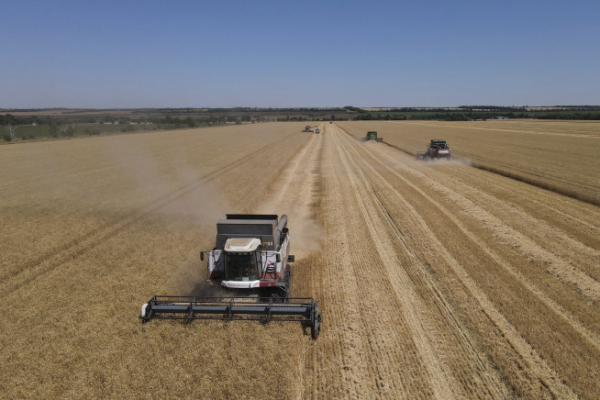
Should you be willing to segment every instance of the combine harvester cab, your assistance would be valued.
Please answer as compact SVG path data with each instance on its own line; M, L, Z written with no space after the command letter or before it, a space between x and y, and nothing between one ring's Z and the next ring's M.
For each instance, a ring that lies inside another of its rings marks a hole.
M290 237L287 225L287 216L283 215L278 219L278 215L228 214L226 219L219 220L217 224L216 248L208 252L200 252L200 258L204 261L204 253L208 254L207 285L219 285L241 296L237 297L161 296L156 296L142 306L141 318L144 323L153 318L182 319L205 319L287 321L299 321L311 327L311 335L315 339L319 336L321 316L317 303L311 298L290 298L290 286L291 274L288 262L294 262L294 256L290 254Z
M294 256L290 254L290 239L287 224L287 216L283 215L278 221L278 215L261 215L229 214L226 219L219 220L217 224L217 235L215 248L208 253L208 271L207 284L222 286L226 288L257 294L261 297L289 298L290 268L288 262L294 262Z

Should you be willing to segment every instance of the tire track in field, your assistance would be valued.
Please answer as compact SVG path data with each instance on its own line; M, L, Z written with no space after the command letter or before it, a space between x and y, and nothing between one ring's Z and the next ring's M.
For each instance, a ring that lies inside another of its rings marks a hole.
M316 184L316 174L312 171L316 168L319 161L318 157L322 146L322 136L313 135L307 144L287 163L287 167L276 181L274 190L260 207L261 212L273 214L274 209L286 210L284 213L293 213L295 217L303 220L310 219L310 212L309 207L312 200L312 193Z
M529 365L533 365L537 364L536 369L540 372L539 377L545 377L546 383L542 382L545 387L556 387L556 384L559 380L555 372L549 370L543 361L539 358L527 343L522 343L518 346L513 346L513 348L521 348L520 354L526 360ZM587 339L589 344L597 348L597 339L578 323L578 321L568 314L561 314L561 309L552 302L548 304L543 293L532 286L528 286L529 291L534 289L533 293L541 296L540 301L569 322L574 329ZM463 225L455 218L440 204L412 183L393 170L393 172L410 187L435 206L439 210L443 212L444 218L449 218L473 241L477 243L478 238L469 233ZM490 253L487 245L483 242L479 242L478 246L495 259L498 264L506 269L516 277L515 282L520 283L520 276L506 264L498 254ZM514 334L506 336L512 336L511 340L515 342L519 341L520 334L514 331L514 327L507 323L498 324L496 319L498 326L508 326ZM381 153L378 156L372 155L374 163L381 159ZM490 315L499 314L492 305L492 312L486 311ZM559 390L564 394L570 392L563 387ZM458 275L467 276L469 274L459 271ZM472 289L472 293L477 293L476 285ZM479 297L480 303L483 299L484 295ZM384 165L387 168L392 171L388 166ZM532 364L532 357L535 362Z
M347 146L344 150L347 155L347 160L352 160L371 201L369 208L361 202L365 220L375 221L368 225L380 256L387 268L387 272L396 295L403 298L403 315L409 322L414 339L420 349L423 361L431 374L431 383L435 389L436 398L458 398L467 397L504 398L507 394L506 389L500 384L499 379L490 379L491 370L486 367L447 304L420 262L408 245L393 219L382 203L374 187L370 182L378 181L386 186L385 191L390 191L390 186L386 179L376 171L374 167L364 159L355 146ZM384 249L382 244L388 242L389 249ZM388 256L395 253L396 262ZM390 230L380 229L387 224ZM363 166L358 167L358 159Z
M584 226L591 231L596 231L600 230L600 208L589 203L575 199L569 198L563 198L552 194L556 193L551 191L542 193L543 197L537 196L533 196L530 192L535 190L535 186L527 187L528 192L520 190L516 191L512 188L508 188L499 179L486 179L485 176L467 168L460 169L462 175L467 176L472 180L481 182L478 189L483 190L491 196L495 196L493 189L494 187L498 190L510 193L511 197L518 196L518 200L510 200L511 203L527 212L528 209L535 208L537 212L549 215L554 214L558 214L565 220L569 221L567 225L575 225ZM600 249L597 238L586 245L596 250ZM510 179L509 184L515 185L515 181ZM532 207L528 203L536 204L536 207ZM561 221L561 226L567 224Z
M402 270L389 236L383 233L382 225L368 187L368 181L357 162L351 157L347 148L347 144L336 131L333 135L339 159L348 174L348 183L355 195L358 212L361 216L370 238L371 251L376 257L369 264L370 274L381 277L386 282L373 285L366 281L364 286L376 288L370 296L375 298L371 301L378 306L376 313L381 318L382 313L393 314L392 310L397 308L401 318L392 323L399 329L396 334L400 336L407 335L410 339L410 345L407 349L412 356L406 368L411 369L420 364L422 365L419 375L431 392L427 397L440 398L449 398L456 389L436 361L432 347L418 315L424 311L421 305L415 306L414 302L418 301L410 283L405 276L394 276L396 283L390 279L389 272L394 269ZM404 389L404 393L399 392L395 394L409 397L419 397L414 395L420 388L401 372L399 377L403 385L395 390ZM378 355L379 361L385 360L385 365L391 366L395 364L381 346L372 345L372 352ZM375 337L383 327L366 313L363 324L376 328L369 336ZM377 371L379 375L388 375L390 371ZM398 285L404 288L400 293L397 289Z
M572 198L593 205L600 206L600 199L597 194L599 187L583 182L576 182L555 176L550 177L518 166L514 164L509 164L494 160L487 164L484 159L483 163L471 161L470 166L477 169L485 171L540 188ZM415 153L411 151L390 143L383 142L389 147L397 149L408 155L415 157ZM461 155L475 159L479 158L479 154L475 154L461 151ZM568 187L578 187L586 191L585 193ZM559 182L566 186L557 186L552 182ZM517 170L517 173L512 172Z
M420 234L413 239L424 243L431 242L430 247L435 248L435 257L439 262L443 261L455 274L459 278L461 286L466 290L472 298L476 299L478 307L469 309L475 319L479 312L483 311L484 317L488 319L495 332L487 332L487 335L495 336L495 341L490 339L494 346L499 346L500 342L506 341L510 349L519 355L519 359L510 361L514 364L514 371L521 375L515 379L523 381L526 386L531 380L538 379L542 387L555 393L559 393L560 398L573 398L574 396L570 390L561 383L555 372L549 369L530 346L496 308L483 292L479 289L477 284L462 267L460 262L452 256L429 228L426 222L421 218L412 219L410 231L411 235L415 235L415 227L423 231L423 238ZM516 387L518 393L526 393L532 389ZM418 216L418 212L414 209L409 216ZM408 222L406 216L402 215L403 221ZM533 377L529 374L535 372ZM399 192L397 198L401 198Z
M303 287L303 295L318 297L321 301L320 305L323 316L323 322L320 338L316 341L303 342L299 371L299 386L296 398L317 399L341 398L358 399L368 398L367 393L374 393L378 389L385 390L385 384L376 379L365 379L365 375L372 376L369 360L370 349L365 339L366 334L363 319L363 302L359 294L362 283L353 272L356 264L355 254L350 254L351 244L356 241L356 232L341 219L335 217L339 210L347 208L349 198L343 195L343 180L338 179L340 174L334 161L335 155L328 133L329 129L326 125L318 137L319 149L316 155L315 179L311 183L314 190L320 195L312 206L315 217L322 224L321 246L323 250L302 259L301 264L303 278L295 280L297 286ZM306 192L309 188L301 183L296 188Z
M410 336L419 359L423 361L423 367L428 372L424 375L432 389L432 396L436 398L448 398L458 389L450 386L450 381L447 374L440 367L435 359L431 341L426 333L418 314L424 315L424 308L415 294L412 283L403 275L401 276L392 276L390 282L400 303L400 313L405 324L402 331L397 332L402 335L405 331ZM373 194L367 179L358 164L356 159L350 155L342 137L336 132L336 147L345 169L349 171L349 182L357 198L357 205L367 228L380 261L389 276L391 270L396 269L403 272L403 267L395 253L390 251L393 245L386 236L381 234L381 221L373 210L375 205L372 198ZM368 201L370 212L364 204ZM398 291L397 287L402 287L403 291Z
M584 226L591 230L600 230L600 209L589 205L589 203L579 202L564 198L562 199L555 196L547 196L535 198L528 193L523 193L515 190L516 186L512 180L505 182L498 179L491 180L486 178L484 174L477 173L467 168L460 169L461 175L468 176L470 180L480 182L478 186L478 191L484 191L488 196L495 197L497 192L510 193L510 197L518 197L518 200L510 199L510 203L526 212L534 208L539 212L546 215L559 214L563 219L568 220L573 224ZM442 171L450 179L456 179L455 176L447 174ZM506 183L513 184L512 188L507 187ZM528 206L530 202L534 207ZM564 211L568 208L568 212Z
M589 275L571 267L565 260L559 259L548 250L538 245L528 237L505 223L491 213L474 203L464 196L413 168L407 167L411 174L421 182L427 182L428 186L458 204L474 218L497 233L498 237L502 237L506 240L510 240L512 244L527 247L527 252L549 265L549 271L558 274L567 282L575 285L586 295L596 300L600 300L600 282ZM469 235L472 241L478 244L480 248L490 250L489 255L501 265L507 266L511 264L497 253L491 251L483 241L469 232L462 222L439 203L419 189L414 184L410 183L412 187L443 212L446 218L452 221L465 235ZM524 276L513 270L521 282L529 282ZM588 247L590 257L598 257L598 252ZM408 183L410 182L394 171L395 175L401 178ZM538 289L533 291L541 295L544 293ZM532 218L523 214L523 218ZM536 223L534 219L530 223ZM531 284L531 288L535 287Z
M313 389L306 397L310 397L314 394L320 398L347 398L362 399L377 391L375 380L364 376L371 376L369 358L372 353L365 338L367 334L364 324L364 300L359 295L363 283L358 280L355 271L355 265L360 262L354 255L355 232L344 220L337 217L340 209L347 210L354 205L353 199L345 196L344 184L345 179L338 175L347 171L337 171L336 151L331 142L331 137L327 135L324 145L322 165L325 182L325 198L323 202L324 228L322 267L323 281L321 309L323 314L323 322L322 331L317 344L319 348L312 350L317 353L312 377Z
M431 387L433 398L448 398L453 390L448 385L449 381L447 376L435 361L430 338L426 336L421 322L417 316L414 308L420 309L423 314L423 308L421 304L411 306L411 300L415 301L415 294L406 276L396 278L405 291L398 293L396 290L396 296L400 295L400 313L404 323L398 334L402 335L406 332L410 337L414 347L413 351L423 363L424 371L423 376ZM336 132L336 147L345 169L352 172L348 174L350 184L357 198L357 205L371 237L379 259L388 271L393 268L403 269L396 258L379 243L383 241L388 248L391 244L383 237L379 235L374 225L378 225L368 211L365 205L367 198L365 194L369 189L367 180L355 161L350 165L351 156ZM412 363L420 363L417 359ZM361 184L359 188L357 178ZM408 386L406 391L411 392ZM355 180L354 175L358 176Z
M338 146L334 144L331 135L325 134L324 139L319 187L323 196L319 203L317 215L321 216L325 232L322 241L323 251L315 258L311 286L321 291L323 326L320 338L306 352L303 381L310 387L303 394L305 398L351 398L355 399L372 398L432 398L433 392L417 355L418 351L410 337L399 335L396 328L404 322L397 317L398 302L387 294L391 291L383 269L378 267L377 256L372 239L364 235L366 221L360 217L359 204L363 200L348 183L353 172L341 164ZM350 215L358 218L346 218Z
M430 228L423 218L413 219L410 230L414 232L415 228L422 230L423 234L422 242L431 242L431 247L435 249L436 256L452 269L454 273L460 280L461 284L473 298L477 300L479 307L471 311L475 313L482 311L497 331L495 332L496 340L506 341L512 351L519 355L515 368L521 375L516 379L527 382L538 379L542 387L555 393L559 393L559 398L574 398L572 392L566 387L559 383L560 379L555 371L551 370L539 356L530 344L523 340L520 334L495 306L491 300L478 288L478 283L471 278L467 270L463 269L461 262L452 256ZM419 215L418 211L413 209L409 215ZM397 201L403 196L397 192ZM516 387L517 392L525 390ZM535 376L528 376L533 371ZM407 216L403 216L405 224Z
M452 198L466 210L475 209L477 202L485 204L487 217L480 221L487 226L494 226L497 232L502 232L512 246L519 249L525 256L537 258L552 266L548 268L552 271L558 270L557 274L561 276L566 282L576 284L583 292L587 286L598 283L595 294L587 294L598 299L600 295L600 268L600 251L583 243L569 234L532 215L524 210L519 203L512 203L487 193L484 187L490 184L489 180L482 181L483 177L472 178L483 183L476 187L454 179L443 171L435 171L439 178L429 177L438 183L432 189L441 188L442 182L453 194L445 194ZM592 231L599 228L578 219L578 224L586 226ZM570 258L571 253L576 253L578 258L582 259L574 264ZM529 253L532 246L543 250L543 255L538 252ZM503 220L503 215L510 215L511 219L510 223ZM530 196L523 200L535 202L534 198ZM480 217L479 213L472 213L476 217ZM554 260L561 260L559 266ZM566 277L564 271L571 271ZM458 195L464 200L457 200ZM512 231L507 231L507 226ZM514 189L511 194L515 193Z
M207 174L183 186L152 201L138 211L134 211L117 222L110 222L102 225L45 253L36 259L22 265L20 269L2 278L4 280L0 284L0 292L3 296L7 296L40 277L50 272L66 262L77 258L114 236L148 215L196 190L201 184L209 182L242 165L247 161L264 153L270 149L285 141L296 133L296 131L247 155L225 166Z
M515 164L504 163L496 160L491 161L483 159L483 162L472 162L471 166L475 168L489 172L522 182L566 196L595 205L600 205L600 200L598 197L599 186L590 184L585 181L575 181L567 178L563 178L555 175L549 176L543 173L538 173L525 167L521 167ZM461 154L472 159L481 159L478 153L461 152ZM557 187L556 182L563 184Z
M570 398L574 397L571 391L561 383L555 372L548 368L542 360L516 330L502 315L485 294L478 288L478 284L473 280L458 260L447 251L445 246L438 240L437 236L431 229L426 221L413 206L413 204L408 202L394 185L388 182L388 190L396 192L396 200L392 203L392 209L396 209L398 201L404 203L411 211L406 215L402 214L401 217L410 228L408 232L412 240L418 243L431 243L428 247L435 249L434 259L443 260L453 271L470 295L477 300L480 306L476 312L482 310L497 331L496 336L499 341L509 341L510 348L519 354L520 358L516 362L515 370L521 375L520 379L526 382L532 379L540 379L541 386L547 389L551 386L553 393L559 393L560 398ZM370 153L372 160L367 165L377 166L378 169L387 169L396 174L394 170L390 169L388 164L395 165L398 161L385 163L381 158L382 153L375 149L370 151L368 146L364 146L360 149ZM407 181L409 188L420 191L418 187ZM533 371L535 372L534 377L527 376ZM419 231L423 233L415 237ZM397 177L404 179L401 175Z
M549 300L542 290L538 288L523 275L520 272L509 267L510 263L500 255L489 248L482 239L480 239L473 235L463 223L438 202L408 181L401 177L402 176L388 167L387 168L397 176L401 178L416 190L424 197L433 204L467 236L476 243L490 255L500 265L505 266L508 272L515 276L516 280L523 283L529 291L533 292L539 297L540 301L545 302ZM594 346L600 350L600 340L579 323L578 319L573 316L564 310L559 305L552 301L550 305L552 309L564 318L570 324L581 329L581 333L591 341ZM473 214L473 210L477 210L478 214L484 215L488 217L479 221L487 225L492 224L487 218L492 219L495 226L506 225L501 221L469 200L463 197L463 209L468 210ZM455 192L447 187L441 187L439 181L429 185L450 198L457 201L458 197L462 197L459 193ZM531 242L528 238L512 229L512 234L519 236L518 243ZM431 178L416 171L410 171L425 182ZM597 294L598 287L593 286L594 294ZM567 265L563 265L563 268L568 270L572 269ZM596 285L594 280L590 285ZM533 246L538 247L533 243L529 243ZM548 255L549 260L554 258ZM592 256L597 256L595 251ZM373 160L377 159L373 154Z

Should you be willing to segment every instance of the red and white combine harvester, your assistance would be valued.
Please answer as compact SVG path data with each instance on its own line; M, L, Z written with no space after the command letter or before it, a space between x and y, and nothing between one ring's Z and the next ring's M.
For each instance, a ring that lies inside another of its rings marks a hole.
M146 322L153 318L184 319L261 320L266 321L298 321L311 328L311 336L316 340L320 331L321 316L317 302L310 298L294 298L290 296L291 271L288 263L294 261L294 256L290 254L290 237L287 225L287 216L252 214L228 214L226 219L218 220L216 243L214 250L199 253L202 261L207 253L207 284L220 286L238 295L231 297L178 296L155 296L147 303L142 306L141 315L142 321Z
M417 159L425 159L434 160L442 158L449 160L451 159L451 149L447 144L445 140L431 140L428 149L424 152L417 152Z

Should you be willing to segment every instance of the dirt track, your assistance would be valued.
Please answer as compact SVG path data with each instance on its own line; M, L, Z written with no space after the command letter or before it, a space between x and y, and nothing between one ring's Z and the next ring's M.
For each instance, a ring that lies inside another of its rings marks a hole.
M460 163L423 163L383 143L362 142L337 125L322 124L322 135L300 133L303 124L275 124L222 130L199 130L177 135L167 142L161 134L99 139L92 149L111 149L82 172L79 163L58 166L64 191L101 187L112 192L90 198L82 195L64 208L60 194L47 203L48 190L38 186L41 174L32 167L17 178L29 184L19 193L19 180L6 181L0 188L10 201L3 209L4 234L12 239L3 243L2 286L8 313L0 323L2 346L0 354L1 391L15 397L55 396L68 397L164 395L217 398L512 398L594 398L600 391L600 269L600 208ZM294 324L151 323L142 327L135 318L140 304L152 293L178 290L199 294L197 250L211 245L215 219L230 211L288 213L296 261L293 267L293 295L320 298L324 330L315 343ZM15 225L20 222L37 228L41 253L16 245L36 235ZM184 175L174 156L187 161ZM198 211L195 204L204 204L206 211ZM235 150L220 158L223 149ZM193 146L199 134L202 146Z

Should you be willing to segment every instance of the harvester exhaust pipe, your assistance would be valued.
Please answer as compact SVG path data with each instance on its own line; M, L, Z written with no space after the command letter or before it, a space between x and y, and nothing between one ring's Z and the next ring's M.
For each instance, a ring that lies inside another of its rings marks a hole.
M287 226L287 215L283 214L280 218L278 224L278 231L282 232L281 231Z
M287 224L287 215L283 214L280 218L277 227L277 235L276 240L279 241L282 237L282 233L285 228L286 228Z

